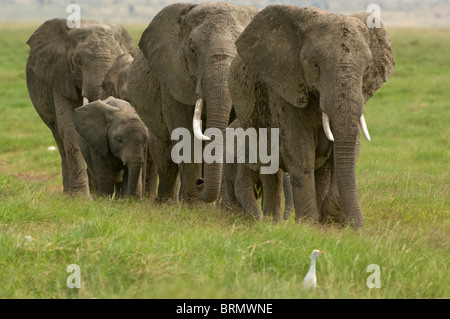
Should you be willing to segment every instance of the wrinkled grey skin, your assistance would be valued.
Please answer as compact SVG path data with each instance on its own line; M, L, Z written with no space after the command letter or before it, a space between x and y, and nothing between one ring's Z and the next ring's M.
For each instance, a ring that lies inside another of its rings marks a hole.
M214 202L218 197L221 183L222 167L221 163L205 164L202 175L202 164L184 163L177 165L171 160L171 149L178 141L171 141L171 133L176 128L187 128L191 133L193 145L193 130L192 126L195 103L199 97L204 100L203 118L203 130L210 128L224 129L228 126L232 104L228 88L228 76L230 64L236 53L235 43L236 39L258 10L252 7L241 7L226 3L204 3L195 5L191 4L176 4L165 7L157 14L144 32L138 44L144 56L137 56L132 65L128 79L128 86L131 102L154 136L159 177L158 200L163 201L172 198L175 191L176 180L179 173L181 182L180 196L183 201L194 201L198 199L207 202Z
M129 52L119 55L115 60L111 67L106 74L100 91L100 99L104 100L111 96L129 102L129 96L127 84L127 78L131 64L135 57L140 51L137 47ZM145 165L146 169L145 175L145 182L143 186L145 190L145 196L151 198L155 198L158 178L156 162L154 156L154 140L153 135L149 133L148 153L146 155L147 160ZM133 136L128 137L128 142L132 142ZM97 158L101 161L101 157Z
M92 102L99 98L99 93L103 78L117 56L132 49L134 45L131 37L121 25L105 25L95 21L82 19L80 28L67 28L66 19L53 19L45 22L31 36L27 42L30 47L30 53L27 61L26 70L27 84L31 100L41 118L50 129L55 139L61 158L62 171L64 192L68 194L80 194L89 197L88 179L83 158L78 143L78 135L74 127L73 110L83 104L83 96Z
M290 217L294 209L294 204L293 199L292 188L291 179L289 173L285 172L283 172L283 189L285 200L285 207L283 217L286 220Z
M145 177L149 139L148 130L131 105L125 101L111 97L105 100L99 100L75 109L74 116L75 127L80 136L80 148L87 165L88 173L91 183L100 196L110 196L115 192L119 197L123 193L128 197L141 198L145 191Z
M393 72L394 60L391 40L384 27L371 29L366 26L367 12L350 16L334 14L315 8L302 8L281 5L267 7L256 16L236 42L238 54L231 67L230 90L237 116L243 127L269 127L280 128L280 167L290 173L297 222L302 219L317 219L318 214L322 222L330 219L347 222L356 229L363 226L363 213L357 196L355 169L360 144L359 119L364 111L364 104ZM330 142L325 135L322 120L322 113L326 113L330 120L331 130L334 135L334 142Z
M276 174L271 175L259 173L259 168L257 164L245 163L237 163L237 150L235 142L234 149L235 158L234 163L226 163L224 150L224 158L222 182L221 195L221 205L223 209L230 210L237 208L241 209L255 220L261 220L262 216L260 207L257 201L260 193L262 197L263 214L269 217L275 221L281 220L282 213L281 201L282 187L285 195L285 207L284 216L286 220L291 215L293 208L292 191L290 181L290 177L288 173L282 173L281 170ZM229 128L235 129L241 127L238 118L230 124ZM226 139L224 138L224 149L226 149ZM223 131L224 136L227 132Z
M103 100L111 96L124 100L129 102L129 93L127 83L127 79L131 64L133 62L134 58L140 51L138 48L134 48L134 49L128 52L123 53L117 56L110 68L105 75L103 82L100 89L99 98Z

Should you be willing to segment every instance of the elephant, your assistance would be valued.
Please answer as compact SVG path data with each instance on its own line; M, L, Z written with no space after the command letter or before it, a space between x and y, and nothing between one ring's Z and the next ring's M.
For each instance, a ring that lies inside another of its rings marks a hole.
M68 28L66 19L57 18L46 21L31 35L27 42L30 47L30 51L26 66L26 79L30 98L37 112L46 125L50 128L58 148L61 159L63 186L64 193L71 195L79 194L90 198L88 180L83 159L78 142L78 135L74 126L74 109L89 102L97 100L104 76L118 55L133 49L134 43L128 32L121 25L106 25L93 20L87 20L81 19L79 28Z
M224 155L221 195L220 197L222 209L231 210L236 207L241 209L255 220L262 220L261 210L257 200L260 194L262 194L262 204L264 215L269 216L275 221L281 220L281 213L282 185L285 197L285 205L284 218L287 219L292 213L293 207L292 190L290 182L290 177L288 173L279 171L277 174L260 174L258 165L247 163L238 163L237 156L237 149L235 143L234 148L234 162L228 164ZM228 128L236 129L241 127L238 118L230 124ZM224 150L223 154L226 155L226 143L224 143Z
M369 28L366 24L369 13L349 15L336 14L313 7L306 8L284 5L272 5L262 10L245 29L236 42L238 54L233 61L230 70L229 86L237 117L244 128L251 127L279 128L279 142L280 168L290 173L296 221L309 220L324 222L330 218L341 221L355 229L363 228L363 212L357 195L355 167L359 152L360 139L359 124L365 137L370 140L364 116L364 105L391 75L395 64L392 44L388 33L382 24L380 28Z
M135 48L130 51L123 53L116 57L113 63L110 68L105 75L101 86L99 95L99 99L104 100L111 96L130 102L128 88L127 83L127 79L130 67L135 57L141 51L137 48Z
M133 61L135 56L139 54L140 52L139 48L134 48L133 50L119 55L115 60L110 68L105 75L99 94L101 101L109 98L110 97L114 97L118 99L124 100L129 103L129 94L127 84L127 79L131 64ZM145 179L143 186L143 190L145 190L144 196L152 199L156 197L157 182L158 178L156 162L154 157L155 153L154 146L154 138L152 134L148 132L149 137L148 142L147 153L145 156L147 160L145 164L146 171L144 175ZM132 135L127 138L128 142L133 142L133 137ZM137 114L135 114L139 119L140 122L141 120ZM135 150L139 153L141 151Z
M105 100L99 100L89 103L74 110L74 119L75 127L80 136L79 146L87 164L88 174L99 195L106 196L115 194L119 196L124 192L126 196L140 198L145 193L145 177L149 140L148 129L141 120L132 106L124 100L111 97Z
M222 163L195 163L193 153L190 162L175 163L172 158L171 150L175 143L170 137L176 128L184 128L190 132L192 146L194 138L207 142L211 138L202 134L201 121L206 120L205 128L216 128L219 132L226 128L230 122L232 103L228 88L228 75L231 62L236 54L235 40L259 10L253 7L247 7L226 3L213 3L187 4L179 3L164 7L152 20L142 35L139 44L142 54L133 61L128 78L128 86L131 102L155 138L156 159L158 168L159 182L157 200L161 202L173 198L177 178L180 178L180 199L186 202L201 201L211 203L217 201L220 190L222 170Z

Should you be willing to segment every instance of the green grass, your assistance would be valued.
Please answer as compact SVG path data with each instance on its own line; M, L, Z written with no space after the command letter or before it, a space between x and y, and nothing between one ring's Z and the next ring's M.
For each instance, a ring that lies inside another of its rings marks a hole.
M50 131L40 119L30 102L25 81L25 66L28 50L25 41L38 25L28 24L0 25L0 298L450 298L449 158L450 56L450 30L428 29L390 29L394 46L396 65L394 75L366 105L366 118L373 142L363 142L357 168L358 190L367 226L361 231L294 223L293 219L277 224L267 221L253 224L236 213L226 213L209 206L187 207L172 203L158 206L147 200L137 202L103 199L88 201L63 195L59 154L47 151L48 146L55 145ZM302 291L302 280L309 266L309 255L314 248L326 251L317 264L318 288L313 292ZM381 289L369 289L366 285L369 264L378 264L381 268ZM69 264L78 264L81 270L81 289L69 289L66 285ZM145 26L128 26L136 43Z

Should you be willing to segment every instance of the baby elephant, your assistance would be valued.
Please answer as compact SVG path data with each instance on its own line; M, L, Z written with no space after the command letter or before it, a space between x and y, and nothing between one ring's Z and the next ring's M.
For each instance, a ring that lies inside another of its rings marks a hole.
M80 148L86 162L90 184L99 195L108 196L115 194L120 197L123 193L127 196L139 198L145 193L145 177L149 140L148 130L132 106L124 100L109 97L108 99L95 101L74 110L75 127L80 136Z

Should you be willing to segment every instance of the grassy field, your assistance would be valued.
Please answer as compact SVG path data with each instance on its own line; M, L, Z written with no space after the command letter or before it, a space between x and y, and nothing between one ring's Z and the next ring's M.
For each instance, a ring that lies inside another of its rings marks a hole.
M390 29L394 45L396 64L394 75L375 95L366 106L366 118L373 142L363 142L357 169L358 192L365 215L365 228L359 232L331 227L327 228L306 224L296 224L293 219L277 224L265 221L254 225L236 214L226 213L208 206L186 207L175 204L157 206L146 200L135 202L98 199L91 201L63 196L59 154L46 149L55 144L49 129L42 122L30 102L25 82L25 65L29 49L25 42L38 24L0 24L0 298L450 298L449 154L450 123L450 31L438 29ZM308 269L310 253L314 248L326 251L317 264L318 288L313 292L302 291L302 280ZM68 288L66 284L69 264L78 264L81 271L81 288ZM366 284L369 264L380 265L381 288L369 289ZM136 43L145 26L129 26Z

